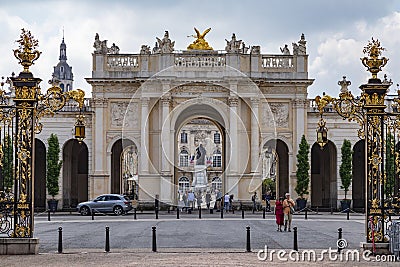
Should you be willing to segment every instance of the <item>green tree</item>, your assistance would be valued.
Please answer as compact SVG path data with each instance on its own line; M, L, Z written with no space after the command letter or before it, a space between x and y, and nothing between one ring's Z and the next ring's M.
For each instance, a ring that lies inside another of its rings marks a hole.
M6 135L3 141L3 150L2 167L1 172L2 170L2 176L4 180L4 187L7 189L12 189L14 180L14 166L13 151L13 147L11 137L8 135Z
M347 193L351 184L352 180L352 156L351 143L349 140L345 139L341 148L341 154L342 160L339 171L340 176L342 185L341 186L342 190L343 188L345 192L345 199L347 199Z
M296 174L297 180L297 184L295 188L296 193L297 193L300 198L304 198L304 194L305 195L309 194L308 189L310 179L309 178L309 171L310 167L309 160L309 145L306 140L305 136L303 134L301 141L299 145L299 150L297 156L297 165L296 163L297 169Z
M49 195L50 195L54 198L59 192L59 183L58 185L62 162L59 158L60 148L58 139L57 135L53 134L51 134L48 140L47 166L46 184Z
M385 171L386 178L385 185L385 192L386 196L392 195L392 197L394 193L395 177L395 160L394 156L395 152L395 141L393 135L389 133L386 138L386 150Z

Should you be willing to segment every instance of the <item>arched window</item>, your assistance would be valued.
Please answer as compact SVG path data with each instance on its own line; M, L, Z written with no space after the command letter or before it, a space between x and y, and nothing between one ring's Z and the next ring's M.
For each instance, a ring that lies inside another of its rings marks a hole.
M183 143L187 144L188 143L187 134L186 132L182 132L180 138L180 142Z
M212 165L214 167L222 167L222 155L220 150L218 149L216 149L213 154Z
M214 192L217 188L220 191L222 191L222 181L220 177L214 177L212 180L212 188Z
M221 142L221 138L219 133L217 132L215 133L214 134L214 143L216 144L220 144Z
M189 179L187 177L183 176L184 177L180 177L178 181L178 187L179 191L185 193L183 192L189 191L190 183L189 184Z
M62 83L61 82L60 87L62 90L63 92L64 90L64 84Z
M70 91L71 89L71 87L69 83L67 86L67 91Z
M64 71L64 67L62 65L60 68L60 72L63 73Z
M184 167L188 167L189 165L189 154L187 150L186 149L182 149L179 155L179 166Z

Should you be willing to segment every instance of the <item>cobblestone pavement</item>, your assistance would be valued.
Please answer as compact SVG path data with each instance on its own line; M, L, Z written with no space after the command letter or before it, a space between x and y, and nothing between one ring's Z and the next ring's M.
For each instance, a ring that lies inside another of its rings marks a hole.
M233 266L237 267L248 266L297 266L301 265L312 266L399 266L399 262L374 262L376 259L372 256L370 263L361 259L357 261L352 260L348 261L345 260L345 255L343 255L343 260L331 260L326 256L323 261L280 261L276 259L263 261L259 260L256 252L247 253L242 250L218 250L212 251L208 250L196 249L196 252L182 248L182 252L172 252L165 249L160 252L152 252L136 250L123 250L106 253L94 250L84 252L68 251L62 254L52 253L45 253L37 255L19 256L0 256L0 260L1 266L51 266L63 267L84 266L141 266L145 267L150 266L194 266L198 267L205 266ZM317 258L321 255L318 251ZM300 249L299 254L303 253Z

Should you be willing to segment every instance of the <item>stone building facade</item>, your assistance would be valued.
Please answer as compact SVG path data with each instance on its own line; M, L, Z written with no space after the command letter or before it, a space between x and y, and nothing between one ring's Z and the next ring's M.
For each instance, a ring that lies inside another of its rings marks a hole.
M304 134L310 145L311 181L308 202L312 207L335 208L344 195L339 178L340 150L344 138L349 139L358 151L353 158L360 165L363 151L357 136L358 124L345 122L334 112L328 112L329 143L323 151L316 143L316 129L319 115L312 100L307 99L307 89L314 82L308 75L308 59L305 36L301 35L300 40L292 44L292 51L285 45L281 54L262 54L260 46L254 45L248 47L234 34L223 51L211 50L176 50L167 30L162 38L158 38L154 48L144 44L138 54L123 54L115 43L110 47L96 33L93 56L92 76L86 79L91 86L92 98L87 100L87 137L83 143L82 159L75 159L77 151L82 151L82 147L70 145L75 111L69 113L61 112L58 116L69 123L64 124L65 130L59 128L49 122L38 137L47 147L46 138L51 132L60 133L64 160L60 197L63 207L73 206L79 202L103 193L120 193L129 195L143 203L152 202L157 195L163 203L177 204L180 191L201 189L202 192L219 190L234 195L235 199L249 201L253 192L263 193L261 185L264 179L271 179L275 184L275 194L280 196L288 192L296 199L296 156L301 138ZM354 204L363 207L363 171L359 170L354 175L353 187L347 195L360 197ZM204 163L198 165L196 154L201 143L206 148ZM201 170L195 166L205 166ZM79 194L73 193L79 188Z

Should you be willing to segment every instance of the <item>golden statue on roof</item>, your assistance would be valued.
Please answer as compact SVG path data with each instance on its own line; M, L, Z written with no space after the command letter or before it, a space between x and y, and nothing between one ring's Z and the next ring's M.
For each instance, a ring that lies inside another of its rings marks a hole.
M201 35L199 31L199 30L194 27L194 29L196 33L196 35L189 35L195 38L197 39L191 44L186 48L189 50L213 50L213 49L204 38L207 33L212 29L210 28L206 29Z

